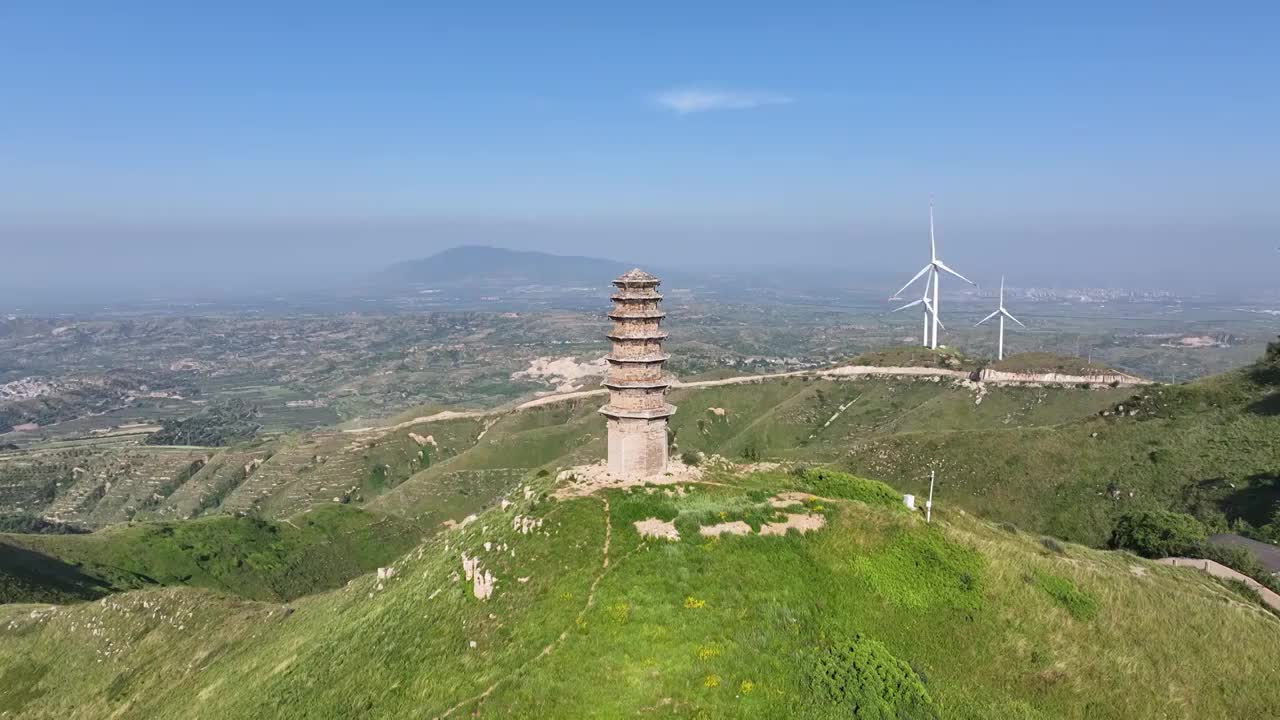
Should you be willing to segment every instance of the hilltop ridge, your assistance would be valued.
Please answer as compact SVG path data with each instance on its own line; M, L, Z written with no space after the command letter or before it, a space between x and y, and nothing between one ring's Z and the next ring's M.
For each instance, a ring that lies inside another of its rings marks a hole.
M678 717L1153 718L1260 717L1280 702L1274 668L1280 665L1280 621L1207 576L1118 554L1041 543L1037 536L1001 529L956 511L939 509L932 525L903 508L895 491L872 481L830 472L742 474L711 469L702 481L556 500L550 478L530 481L474 520L433 537L377 573L289 605L243 602L192 589L134 592L76 606L0 606L0 710L16 717L179 717L197 700L203 715L226 717L454 717L508 714L525 717L613 717L647 712ZM765 526L795 516L821 520L785 534L764 533ZM654 522L670 525L676 540L641 535Z

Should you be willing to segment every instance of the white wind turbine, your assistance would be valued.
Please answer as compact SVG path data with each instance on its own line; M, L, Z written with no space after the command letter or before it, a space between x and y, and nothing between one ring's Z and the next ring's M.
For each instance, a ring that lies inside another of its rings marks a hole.
M1005 308L1003 304L1004 278L1002 275L999 296L999 302L997 310L990 314L976 324L975 327L979 326L991 319L999 317L998 361L1003 359L1005 319L1007 318L1025 328L1026 326L1009 313Z
M939 291L940 271L945 271L972 285L977 285L952 269L939 259L937 255L932 202L929 207L931 255L930 262L889 299L898 299L900 294L922 277L928 274L925 289L925 298L922 302L931 319L931 333L927 331L930 321L926 318L926 331L925 346L936 349L938 344L938 329L941 324L939 318ZM932 302L926 300L932 290ZM903 307L909 307L917 303L913 303Z
M932 280L932 274L926 281L923 294L921 298L894 309L892 312L896 312L910 308L919 305L923 305L923 346L928 347L930 343L930 326L933 315L933 306L929 297ZM946 329L944 324L939 320L938 325L944 330Z

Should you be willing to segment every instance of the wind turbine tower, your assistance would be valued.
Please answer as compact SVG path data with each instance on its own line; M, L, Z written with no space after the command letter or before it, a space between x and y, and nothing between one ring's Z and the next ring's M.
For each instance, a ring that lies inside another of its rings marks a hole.
M930 334L931 324L934 315L932 303L930 299L930 289L933 279L931 275L926 281L924 292L921 298L894 309L892 312L896 312L910 308L919 305L923 305L923 338L922 342L924 347L930 347ZM944 324L939 320L938 325L944 330L946 329Z
M900 294L922 277L927 276L924 296L921 301L910 303L899 310L918 304L924 304L927 317L926 321L925 346L936 349L938 345L938 330L941 325L939 314L940 307L939 292L940 272L947 272L971 285L977 285L945 264L938 256L936 243L932 202L929 211L931 255L929 263L889 299L899 299ZM931 291L933 301L928 300Z
M999 296L999 302L997 310L990 314L976 324L975 328L992 319L999 317L998 361L1003 359L1005 320L1007 318L1012 321L1025 328L1026 326L1009 313L1003 305L1004 278L1002 275Z

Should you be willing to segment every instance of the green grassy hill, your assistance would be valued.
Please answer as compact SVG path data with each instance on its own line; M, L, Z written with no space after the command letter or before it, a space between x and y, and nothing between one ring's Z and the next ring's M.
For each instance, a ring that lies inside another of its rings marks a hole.
M848 476L814 474L716 475L672 493L643 488L567 500L543 499L547 481L461 528L445 531L400 558L390 579L365 576L340 589L298 600L293 611L192 588L132 592L77 606L0 606L0 716L27 718L579 717L1028 718L1228 718L1269 716L1280 703L1280 621L1232 590L1196 573L1077 546L1057 547L944 507L931 524L901 507L893 490ZM816 495L788 512L824 519L825 526L803 535L764 536L761 524L779 519L767 501L782 490ZM492 597L480 601L463 575L462 554L474 557L497 579ZM633 523L652 518L674 521L680 540L642 539ZM745 536L704 537L699 528L740 519L753 529ZM526 535L514 529L516 515L542 522Z
M993 387L980 389L967 381L931 378L824 378L800 376L729 385L677 389L670 398L680 408L670 423L677 450L718 454L735 461L780 460L814 463L841 461L851 448L874 438L916 432L1052 427L1091 416L1133 395L1132 389L1111 389ZM371 500L372 507L413 517L460 517L459 511L473 512L536 469L555 470L604 458L605 432L598 413L600 398L586 398L539 406L489 419L474 444L417 473L393 489ZM441 427L477 420L451 420L423 427ZM461 494L469 486L472 496Z
M671 396L679 410L671 425L676 451L720 455L737 462L781 460L802 463L834 463L858 473L887 480L901 491L923 494L930 468L939 471L939 499L994 519L1091 545L1103 544L1117 515L1132 509L1162 508L1191 512L1221 531L1236 523L1266 524L1280 494L1274 479L1280 468L1280 420L1269 408L1270 391L1242 371L1184 385L1118 388L980 386L962 379L798 376L742 384L678 389ZM602 459L606 446L596 398L580 398L504 414L423 422L389 432L316 434L284 437L259 446L222 450L92 447L23 454L0 460L0 504L91 528L126 520L169 520L241 512L274 519L337 501L367 506L430 524L480 511L530 474ZM881 352L880 364L919 361L915 348ZM1040 369L1066 367L1062 358L1018 357Z
M1097 545L1106 541L1116 516L1136 509L1169 509L1194 514L1220 531L1241 520L1255 526L1267 523L1280 505L1280 417L1271 388L1256 384L1244 370L1181 385L1152 387L1100 396L1114 401L1106 408L1054 426L963 427L871 437L850 445L840 463L851 470L884 479L905 492L925 492L929 468L939 471L939 501L952 502L991 519L1008 521L1077 542Z
M0 603L31 602L63 602L94 599L110 593L152 586L186 585L213 589L256 600L289 600L333 587L388 563L418 542L424 533L408 521L335 504L276 523L245 517L220 516L184 522L129 524L85 535L30 535L0 534Z

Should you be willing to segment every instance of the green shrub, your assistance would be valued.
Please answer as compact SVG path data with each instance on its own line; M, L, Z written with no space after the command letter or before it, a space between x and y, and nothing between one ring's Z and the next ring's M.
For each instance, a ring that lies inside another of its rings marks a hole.
M884 483L859 477L848 473L826 469L809 469L801 476L799 484L801 488L815 495L860 501L868 504L905 509L901 495L895 490Z
M1249 371L1250 377L1256 382L1263 385L1280 385L1280 339L1267 344L1263 357L1256 361Z
M695 467L699 465L701 461L701 456L698 452L690 450L691 451L685 451L681 454L680 458L683 464L690 467Z
M1251 577L1264 573L1265 571L1255 555L1246 548L1235 545L1222 545L1205 542L1198 550L1196 555L1219 563Z
M822 715L828 717L850 717L862 720L895 720L902 717L923 720L938 717L938 710L923 683L909 664L896 657L879 641L855 633L848 636L842 635L825 647L815 649L809 659L809 676L813 700L826 704L836 712ZM805 708L805 715L809 716L814 708Z
M1154 558L1196 554L1206 539L1206 529L1198 519L1186 514L1163 511L1141 511L1123 515L1116 521L1109 544L1112 548L1129 550L1145 557Z

